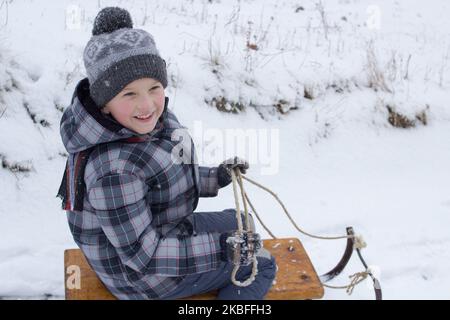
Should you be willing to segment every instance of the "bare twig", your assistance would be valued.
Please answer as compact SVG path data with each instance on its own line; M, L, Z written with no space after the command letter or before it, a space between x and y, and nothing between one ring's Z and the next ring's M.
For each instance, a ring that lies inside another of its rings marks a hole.
M392 93L391 89L387 86L384 75L380 69L376 56L374 47L373 42L369 42L367 50L367 61L368 83L369 87L375 90L382 90L387 92Z
M323 24L325 39L328 40L328 31L329 27L328 23L326 19L325 10L322 1L318 1L320 2L316 3L316 8L318 11L321 17L322 24Z
M7 0L3 0L0 6L0 10L2 9L5 4L5 22L3 26L1 27L3 27L7 26L8 22L9 14L8 6L8 2Z
M0 119L1 119L6 111L6 108L7 107L3 108L4 109L0 111Z
M439 83L440 87L442 87L444 82L444 77L445 71L447 67L447 63L449 59L450 50L450 46L447 50L446 54L443 58L443 62L439 71Z
M409 66L412 55L410 53L409 55L406 66L406 70L404 78L406 81L409 77Z
M232 23L233 22L237 21L239 18L241 8L240 1L237 7L234 7L233 11L228 21L224 26L225 27Z

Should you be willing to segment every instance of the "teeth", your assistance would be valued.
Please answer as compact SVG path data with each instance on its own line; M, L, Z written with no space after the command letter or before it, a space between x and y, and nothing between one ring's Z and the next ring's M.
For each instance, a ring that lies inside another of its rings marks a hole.
M150 117L153 113L152 113L150 114L149 114L141 116L136 116L136 118L141 119L146 119Z

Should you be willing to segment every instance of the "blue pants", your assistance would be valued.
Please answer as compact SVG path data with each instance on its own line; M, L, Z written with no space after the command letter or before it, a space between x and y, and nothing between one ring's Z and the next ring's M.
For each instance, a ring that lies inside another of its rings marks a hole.
M234 285L231 281L231 275L234 265L229 262L222 262L218 269L209 272L190 275L186 276L176 289L162 299L176 299L208 292L214 290L218 290L217 300L263 300L265 296L271 287L276 273L276 265L275 258L257 257L258 263L258 272L253 282L248 287L241 287ZM206 232L221 232L233 231L237 229L237 223L234 209L229 209L221 212L205 213L194 213L194 228L197 233ZM236 280L243 281L249 278L252 268L252 263L248 266L241 266L236 275ZM246 219L242 219L244 223Z

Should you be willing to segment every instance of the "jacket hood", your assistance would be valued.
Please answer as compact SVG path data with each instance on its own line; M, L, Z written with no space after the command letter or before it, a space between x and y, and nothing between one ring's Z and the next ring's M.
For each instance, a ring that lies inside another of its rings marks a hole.
M100 109L90 96L88 79L86 78L79 82L75 90L70 106L64 111L60 125L60 132L63 143L69 154L63 176L57 196L62 199L62 208L65 210L71 210L82 211L84 195L86 187L84 180L84 170L90 154L94 146L105 143L121 140L130 143L137 143L146 141L160 133L162 136L165 131L170 135L170 129L182 128L174 114L168 110L168 97L165 98L165 103L164 110L158 121L154 130L147 134L141 135L123 126L110 116L102 113Z
M69 154L71 154L86 150L96 145L128 138L135 136L143 136L123 126L109 115L103 113L90 96L89 86L89 82L86 77L78 83L74 92L70 106L65 109L60 124L60 134L64 145ZM168 98L166 97L165 105L163 114L158 121L157 127L161 124L167 111ZM152 135L155 130L147 135Z

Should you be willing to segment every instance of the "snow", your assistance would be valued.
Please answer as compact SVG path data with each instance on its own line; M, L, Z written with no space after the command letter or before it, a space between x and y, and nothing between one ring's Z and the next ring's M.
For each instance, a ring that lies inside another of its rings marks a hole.
M85 76L82 53L91 33L93 21L100 7L115 5L129 9L136 27L149 31L154 37L160 53L168 63L170 107L195 138L200 162L211 166L235 154L251 160L248 176L273 190L282 199L299 226L312 233L322 235L341 235L349 225L369 244L363 251L365 259L379 275L385 299L449 299L450 237L450 146L450 71L449 2L442 0L421 1L417 0L377 1L360 0L296 1L280 0L188 1L97 1L3 0L0 10L0 159L0 297L25 299L64 298L63 251L75 247L59 199L55 197L64 170L66 153L59 135L59 122L63 109L69 104L75 84ZM277 237L300 237L319 273L327 272L339 259L345 246L344 241L321 241L305 238L292 227L275 200L261 190L246 183L247 193L265 222ZM407 130L389 125L387 105L411 119L423 111L427 116L426 126L416 120L416 126ZM230 187L221 191L217 198L200 200L197 211L220 210L235 206ZM324 299L374 299L370 281L365 281L349 296L343 291L326 289ZM220 112L206 101L220 98L246 105L245 111L238 114ZM348 276L363 269L355 255L344 274L330 284L337 285L349 283ZM254 142L243 146L233 143L233 134ZM285 114L278 113L272 105L281 104ZM269 235L256 222L263 239ZM314 99L305 99L305 89Z

